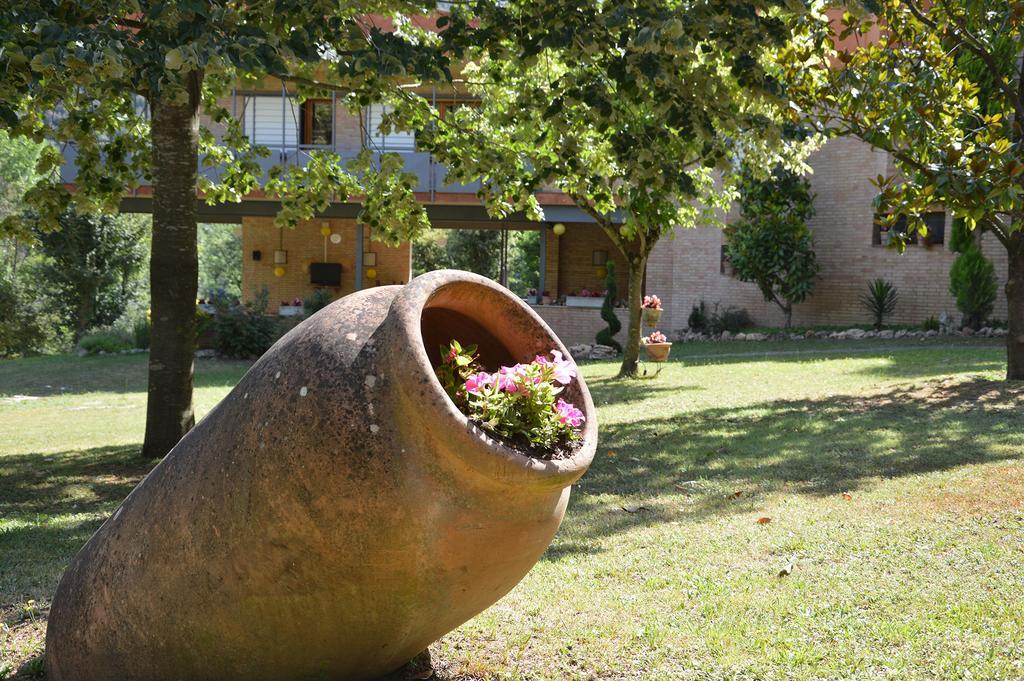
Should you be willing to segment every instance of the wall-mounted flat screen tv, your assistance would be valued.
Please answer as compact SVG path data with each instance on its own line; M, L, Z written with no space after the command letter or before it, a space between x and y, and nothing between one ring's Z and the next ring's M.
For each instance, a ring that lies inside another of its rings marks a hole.
M309 267L310 279L310 283L314 285L329 286L334 286L336 287L341 285L341 277L342 267L340 263L311 263Z

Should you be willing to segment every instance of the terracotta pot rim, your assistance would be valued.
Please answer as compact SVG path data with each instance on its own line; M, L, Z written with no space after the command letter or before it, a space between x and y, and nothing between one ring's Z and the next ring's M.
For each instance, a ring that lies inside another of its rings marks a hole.
M506 315L513 315L519 323L533 324L549 338L550 346L568 356L568 351L549 327L531 308L505 288L482 276L458 270L437 270L415 278L398 293L390 312L405 341L404 353L396 359L410 371L429 374L430 380L424 382L430 395L416 403L420 408L419 417L441 423L451 423L452 450L477 471L506 483L555 487L569 485L587 470L596 451L597 433L596 411L584 379L578 375L581 401L577 406L583 411L586 419L582 434L582 443L571 457L557 460L536 459L506 445L495 436L476 426L454 404L437 379L422 337L421 320L424 309L443 289L454 285L480 287L486 295L499 296L511 302ZM480 320L486 328L486 320Z

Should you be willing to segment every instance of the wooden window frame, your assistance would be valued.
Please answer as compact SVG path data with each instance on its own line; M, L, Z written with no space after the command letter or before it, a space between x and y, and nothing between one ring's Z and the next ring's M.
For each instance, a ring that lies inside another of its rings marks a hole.
M311 98L302 102L299 109L300 115L300 128L299 135L300 145L306 147L333 147L334 139L334 129L333 121L336 113L333 108L331 99L319 98ZM316 144L311 141L313 137L313 115L316 105L326 104L330 110L331 116L331 128L329 132L329 139L327 143L323 144Z

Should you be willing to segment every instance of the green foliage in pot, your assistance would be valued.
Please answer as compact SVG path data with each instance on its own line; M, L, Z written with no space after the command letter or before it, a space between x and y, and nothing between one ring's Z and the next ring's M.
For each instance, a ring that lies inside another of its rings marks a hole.
M615 305L618 295L614 263L610 259L606 265L607 272L605 281L606 287L606 294L601 309L601 318L607 323L607 327L599 331L596 336L597 343L615 348L617 352L622 352L622 345L613 338L621 329L622 324L615 312Z

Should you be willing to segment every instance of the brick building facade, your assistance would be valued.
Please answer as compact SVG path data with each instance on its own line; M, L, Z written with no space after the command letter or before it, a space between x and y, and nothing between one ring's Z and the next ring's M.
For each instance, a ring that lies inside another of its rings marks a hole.
M418 181L414 190L436 227L542 229L540 286L554 299L605 289L603 261L615 262L621 299L627 295L627 273L624 258L589 216L556 191L538 192L549 222L529 224L522 215L498 222L488 217L475 194L480 184L450 185L444 182L445 170L429 154L417 151L413 134L398 132L383 134L375 127L383 112L371 106L353 114L335 98L301 103L278 81L268 80L252 89L235 92L221 103L242 121L247 136L272 150L264 165L304 165L312 150L327 149L349 159L364 150L399 153ZM949 250L950 216L939 217L945 236L944 243L911 245L903 255L884 247L876 236L873 177L893 171L887 156L854 139L833 139L810 159L817 211L811 226L822 271L813 296L793 310L797 325L848 325L868 323L870 317L859 301L869 281L882 276L899 289L900 301L892 322L915 324L944 312L959 318L948 288L948 272L956 255ZM407 282L411 275L411 246L388 247L374 240L368 226L357 224L358 204L333 203L322 217L282 231L271 224L279 205L258 193L237 204L210 207L199 201L200 220L241 224L243 296L250 300L264 285L269 293L270 312L323 286L310 273L321 262L340 269L340 280L326 287L335 298L368 286ZM664 238L654 249L646 272L645 292L660 295L666 308L659 328L667 332L685 328L692 305L700 302L745 308L759 325L781 326L782 312L764 301L754 285L737 281L722 264L723 233L717 228L678 229L675 238ZM567 343L590 342L602 323L595 307L536 307ZM992 237L982 238L982 249L994 262L1001 282L1006 280L1006 253ZM151 211L151 188L143 186L123 202L122 209L130 213ZM62 174L72 188L77 173L74 148L68 148ZM418 91L441 108L455 104L427 87ZM1006 317L1006 301L1001 289L994 317ZM559 222L566 228L559 237L551 227Z

